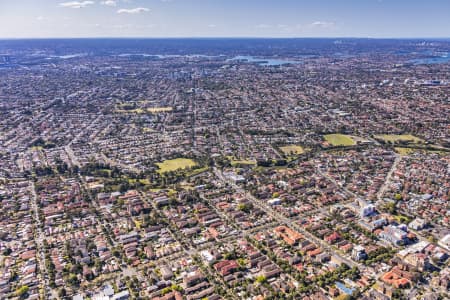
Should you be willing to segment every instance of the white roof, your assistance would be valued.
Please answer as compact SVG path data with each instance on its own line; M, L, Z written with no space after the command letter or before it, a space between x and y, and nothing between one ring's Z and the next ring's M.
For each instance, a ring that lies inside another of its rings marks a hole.
M439 240L438 244L447 250L450 251L450 234L448 234L445 236L440 240Z

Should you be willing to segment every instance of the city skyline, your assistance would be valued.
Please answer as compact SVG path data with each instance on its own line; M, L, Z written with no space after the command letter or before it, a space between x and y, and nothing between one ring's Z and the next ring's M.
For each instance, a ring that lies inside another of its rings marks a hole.
M186 37L193 38L222 37L289 38L317 37L400 38L450 38L450 19L448 15L450 3L442 0L422 1L392 1L372 0L356 1L352 0L334 1L329 0L311 1L257 1L253 0L239 1L234 0L228 1L211 0L207 1L193 0L129 0L85 1L47 0L41 1L20 0L16 1L1 1L0 6L0 38L6 39L17 38L119 38L131 37L142 38L166 38Z

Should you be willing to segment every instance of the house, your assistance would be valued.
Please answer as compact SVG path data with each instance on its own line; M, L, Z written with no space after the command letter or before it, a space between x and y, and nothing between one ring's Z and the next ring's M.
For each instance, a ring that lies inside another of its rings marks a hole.
M316 248L316 249L309 251L307 251L307 254L308 256L313 258L314 257L315 257L321 253L322 253L322 250L320 248Z
M390 225L391 226L386 226L382 232L381 230L380 237L381 238L391 243L396 246L403 245L407 239L407 233L404 231L394 226Z
M232 260L225 260L214 264L214 269L218 272L223 276L229 275L230 274L237 270L239 266L236 261Z
M427 226L427 222L423 219L419 218L417 218L410 222L408 226L409 227L414 230L421 230Z
M122 291L116 294L111 297L111 300L127 300L129 297L129 293L126 289L125 291Z
M412 266L418 270L422 272L427 270L431 267L428 256L422 253L411 253L404 258L404 262L407 263Z
M338 232L334 232L330 235L325 237L324 240L330 244L334 244L335 243L341 239L341 237Z
M202 274L196 273L194 273L194 274L186 276L183 279L183 284L185 288L186 289L194 286L205 280L205 278Z
M381 280L386 283L396 288L406 288L410 286L411 284L411 280L415 278L414 274L402 269L400 266L394 266L391 270L382 275Z
M161 275L164 280L167 280L171 279L174 275L170 268L167 266L162 266L160 269Z
M281 199L279 198L275 198L268 200L267 203L272 206L279 205L281 204Z
M316 261L322 263L323 263L330 260L331 257L330 254L323 252L316 256Z
M155 300L182 300L183 298L180 292L176 291L173 291L168 293L163 296L159 297L155 297L151 299Z
M361 207L360 212L361 217L366 217L372 215L376 210L374 205L372 204L368 204Z
M446 271L442 272L437 276L433 277L431 281L431 286L445 289L446 290L450 289L450 272L444 272Z
M444 248L448 251L450 251L450 234L447 234L447 235L443 237L443 238L438 241L438 245Z
M357 261L365 260L367 257L367 255L365 251L365 248L359 245L358 245L354 247L352 251L352 259L356 260Z
M372 220L371 227L372 232L375 229L380 228L388 224L387 219L385 218L381 218L377 219L373 221Z
M279 226L274 229L275 234L280 237L288 244L292 246L297 244L303 237L301 234L294 230L286 226Z

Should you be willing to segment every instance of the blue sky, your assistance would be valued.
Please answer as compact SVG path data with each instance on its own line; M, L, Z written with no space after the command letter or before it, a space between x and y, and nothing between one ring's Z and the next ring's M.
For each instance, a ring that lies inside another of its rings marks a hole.
M57 37L375 37L450 37L450 0L265 0L77 0L0 0L0 38L18 38L29 37L34 38Z

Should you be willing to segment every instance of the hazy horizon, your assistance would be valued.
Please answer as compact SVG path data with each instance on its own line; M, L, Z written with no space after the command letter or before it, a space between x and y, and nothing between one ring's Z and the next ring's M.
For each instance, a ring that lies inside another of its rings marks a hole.
M96 39L100 40L104 39L121 40L133 39L138 40L167 40L176 39L199 40L204 40L213 39L219 40L234 39L238 40L243 39L268 40L297 40L303 39L308 40L320 39L327 40L327 39L334 40L338 39L355 40L427 40L434 41L445 40L450 40L450 36L446 37L355 37L351 36L331 37L273 37L269 36L265 37L245 36L240 37L230 36L219 37L213 36L197 37L193 36L165 37L133 37L135 36L121 37L107 36L103 37L91 36L84 37L20 37L16 38L12 37L0 37L0 41L23 40L89 40Z
M230 0L226 1L216 0L97 0L93 1L45 0L40 1L26 0L5 0L0 3L0 39L91 38L349 38L414 39L418 38L439 39L450 37L450 2L445 0L415 1L399 0L395 1L375 0L344 0L340 1L326 0L311 1L301 0L287 0L283 1L267 0L262 1L252 0Z

